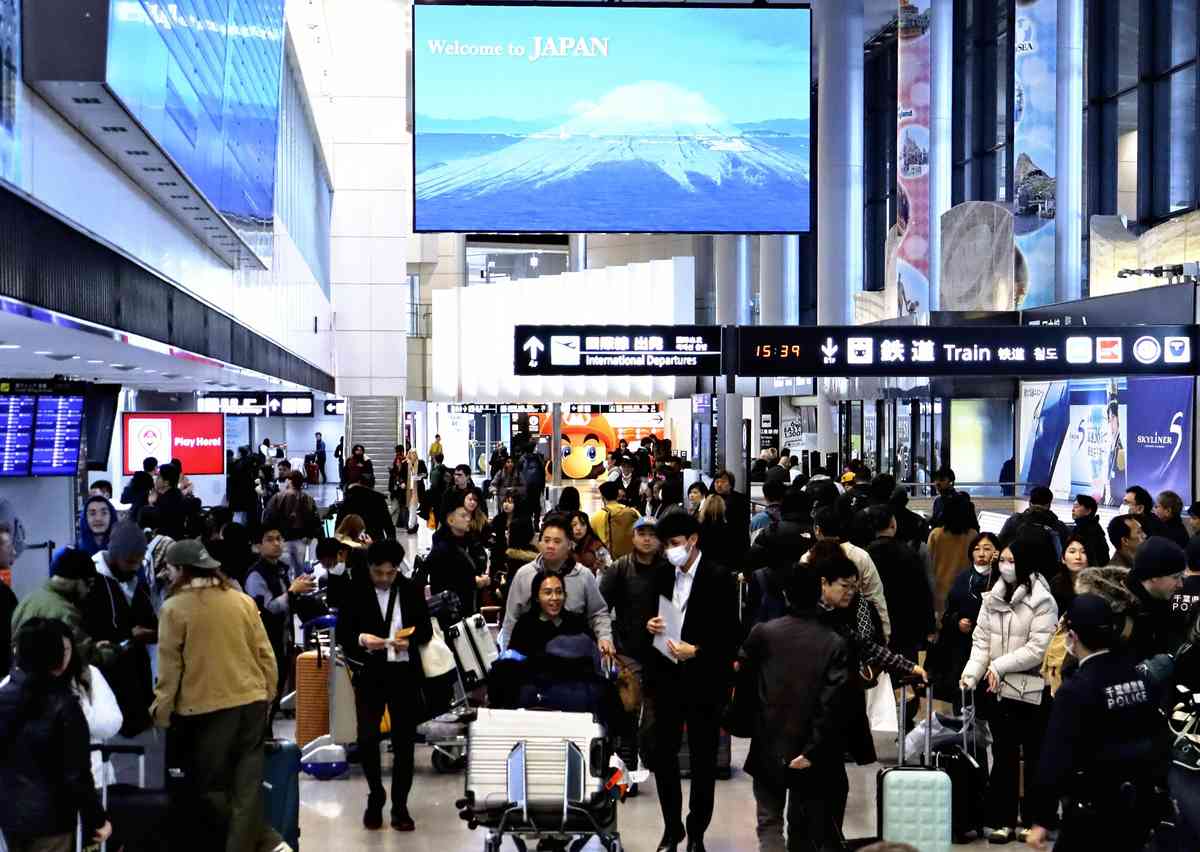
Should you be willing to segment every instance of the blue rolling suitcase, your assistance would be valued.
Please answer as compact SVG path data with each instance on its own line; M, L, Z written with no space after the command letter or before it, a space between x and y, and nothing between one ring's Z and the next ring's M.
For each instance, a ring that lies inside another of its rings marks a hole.
M927 702L930 719L926 729L926 746L923 766L904 766L904 736L899 737L899 766L880 770L877 779L877 817L879 838L884 841L909 844L922 852L949 852L952 844L953 812L952 780L948 773L933 766L931 753L932 733L932 693ZM906 690L901 689L900 720L905 718Z
M299 811L300 807L299 786L299 777L301 765L301 752L296 743L288 740L268 740L265 745L264 786L264 809L267 820L289 845L294 850L299 850Z

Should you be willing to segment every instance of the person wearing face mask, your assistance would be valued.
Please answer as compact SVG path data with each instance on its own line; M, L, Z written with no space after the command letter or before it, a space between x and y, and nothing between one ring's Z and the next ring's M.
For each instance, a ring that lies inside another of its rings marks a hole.
M648 695L653 704L656 731L652 759L665 830L657 849L661 852L674 852L686 836L688 852L704 852L704 834L712 819L721 716L730 694L732 670L740 631L735 608L736 584L729 570L701 553L698 521L684 513L670 513L656 524L669 567L661 568L654 583L657 594L671 601L683 614L680 641L666 640L670 657L652 653L646 673ZM679 778L679 752L684 725L688 732L691 774L689 814L686 824L682 818L682 796ZM645 625L650 634L659 635L667 629L662 618L656 615Z
M1031 790L1030 800L1038 806L1027 842L1032 849L1048 849L1047 828L1056 820L1059 797L1065 798L1061 829L1054 849L1066 852L1101 849L1116 852L1136 852L1143 849L1164 810L1160 795L1169 762L1170 734L1164 717L1158 710L1155 686L1137 667L1137 660L1118 644L1120 631L1107 601L1097 596L1083 593L1074 599L1064 619L1070 653L1080 660L1078 672L1058 689L1050 716L1044 746L1035 771L1026 770Z
M952 696L956 714L961 709L961 697L958 687L959 676L970 657L973 635L984 596L997 575L995 565L1000 551L998 537L990 531L976 534L969 547L971 564L957 576L945 600L939 637L926 662L931 671L935 673L934 690L935 694Z
M1054 569L1056 555L1049 538L1037 530L1019 536L1001 552L998 566L999 578L983 598L973 635L971 654L959 681L964 691L985 684L989 700L989 722L993 736L993 764L990 775L986 825L991 828L989 842L1006 843L1017 837L1019 792L1022 755L1027 775L1036 772L1046 721L1045 708L1049 701L1041 667L1058 623L1058 608L1043 576ZM1039 806L1026 797L1023 819L1029 827Z
M1108 563L1109 567L1132 568L1134 558L1139 547L1147 538L1140 516L1126 515L1118 515L1109 522L1107 529L1107 534L1113 546L1112 560Z
M1132 485L1126 490L1121 506L1121 513L1137 518L1141 523L1148 538L1157 535L1163 535L1163 524L1153 511L1154 503L1153 499L1146 489L1138 485Z

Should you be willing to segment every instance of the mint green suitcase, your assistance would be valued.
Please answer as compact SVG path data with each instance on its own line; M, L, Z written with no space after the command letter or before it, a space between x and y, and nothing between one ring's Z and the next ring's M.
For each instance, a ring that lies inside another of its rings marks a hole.
M921 852L950 852L952 844L952 824L953 810L952 783L949 774L932 766L931 744L932 725L927 723L925 756L922 766L905 766L904 737L899 737L899 766L880 770L877 779L877 816L879 837L884 841L910 844ZM901 688L900 719L905 719L906 690ZM932 695L926 703L932 717Z

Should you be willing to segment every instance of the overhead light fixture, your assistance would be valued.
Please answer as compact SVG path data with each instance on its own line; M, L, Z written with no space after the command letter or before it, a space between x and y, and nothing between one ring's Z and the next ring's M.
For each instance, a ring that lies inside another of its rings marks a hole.
M102 364L105 362L101 359L89 359L86 363L94 365Z
M0 350L12 350L19 349L22 347L18 344L10 343L0 343Z
M143 368L143 372L148 373L157 373L157 369L147 368Z
M33 353L36 355L43 356L47 356L52 354L52 352L47 350L37 350Z

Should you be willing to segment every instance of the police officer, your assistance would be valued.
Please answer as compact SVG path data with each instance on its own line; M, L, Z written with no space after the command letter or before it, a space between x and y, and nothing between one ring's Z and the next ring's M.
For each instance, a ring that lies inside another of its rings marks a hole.
M1077 674L1065 681L1056 694L1035 782L1043 794L1030 799L1035 802L1054 802L1060 797L1064 799L1062 826L1055 848L1056 852L1103 849L1107 852L1134 852L1143 848L1159 818L1170 742L1165 719L1159 711L1151 683L1137 670L1135 658L1117 647L1120 629L1108 603L1098 595L1084 594L1075 598L1066 617L1068 649L1081 662ZM1053 823L1054 813L1035 814L1035 824L1026 841L1034 849L1047 849L1047 825Z

